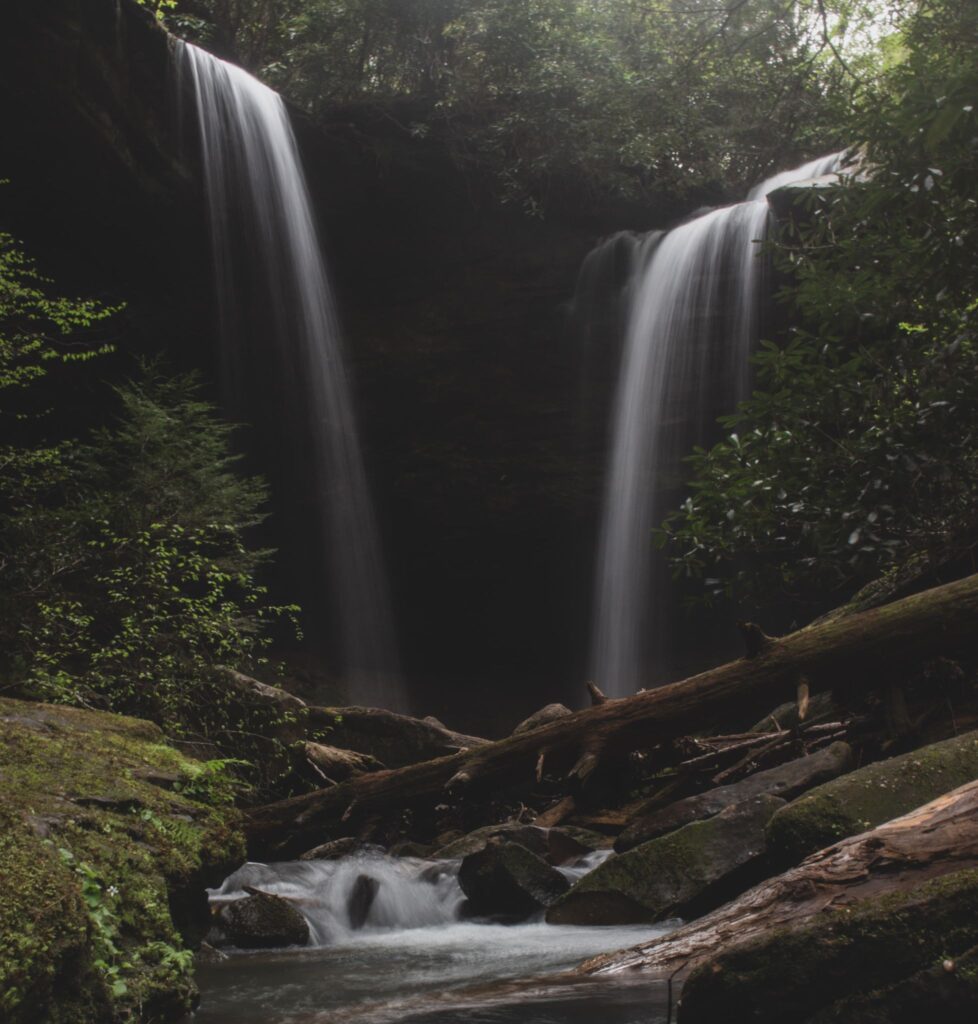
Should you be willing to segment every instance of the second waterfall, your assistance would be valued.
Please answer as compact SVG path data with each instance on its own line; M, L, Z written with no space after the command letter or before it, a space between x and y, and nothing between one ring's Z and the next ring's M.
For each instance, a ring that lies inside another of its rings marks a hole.
M758 251L769 224L768 194L784 185L833 173L841 166L842 154L835 154L771 178L752 190L746 202L708 212L667 232L627 246L633 265L627 288L624 347L612 417L612 455L606 478L596 574L594 621L590 675L609 696L624 696L665 677L672 634L677 628L661 567L650 563L651 534L681 482L681 459L696 444L704 443L717 416L733 410L749 391L749 359L758 338L763 262ZM621 260L620 238L606 244L611 257ZM592 257L592 271L601 258L600 249Z
M352 698L359 703L405 711L406 699L399 680L391 612L374 511L370 499L333 298L291 125L282 98L247 73L193 46L174 40L176 69L195 100L216 271L222 354L221 376L225 407L238 420L287 423L287 442L269 456L275 462L292 462L292 479L308 478L304 493L312 492L322 529L323 569L330 583L330 622L324 631ZM313 571L321 564L315 557L307 562Z

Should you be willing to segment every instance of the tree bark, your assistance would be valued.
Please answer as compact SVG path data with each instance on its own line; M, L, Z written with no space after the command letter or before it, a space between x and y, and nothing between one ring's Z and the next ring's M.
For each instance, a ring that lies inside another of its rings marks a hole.
M931 657L978 651L978 579L976 575L837 621L814 625L766 644L760 652L676 683L591 707L524 733L449 756L391 771L377 772L333 788L250 810L246 827L254 854L287 855L343 834L354 834L362 817L430 798L456 797L486 787L521 781L530 787L542 752L549 774L570 770L587 753L598 759L619 756L704 727L793 696L802 673L812 694L828 688L843 694L888 684Z
M577 969L577 973L596 976L639 970L680 980L696 967L739 945L767 937L776 930L804 925L824 910L838 910L892 892L908 892L928 880L978 865L978 780L961 787L904 816L814 854L797 867L755 887L736 900L666 936L630 949L593 958Z

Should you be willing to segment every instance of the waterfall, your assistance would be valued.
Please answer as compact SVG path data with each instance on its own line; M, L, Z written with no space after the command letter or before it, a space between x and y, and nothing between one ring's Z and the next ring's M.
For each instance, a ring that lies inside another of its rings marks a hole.
M649 235L633 277L625 292L628 305L623 352L612 416L612 456L606 479L598 553L590 675L609 696L624 696L651 682L650 663L669 645L673 611L659 595L663 567L650 559L651 533L681 482L681 459L696 443L704 443L717 416L732 411L750 390L750 356L757 340L763 263L757 245L766 237L770 219L766 195L784 185L832 173L842 165L843 154L835 154L770 178L752 190L746 202L706 212L664 234Z
M393 625L374 511L370 500L334 302L291 125L281 97L245 72L191 45L175 41L177 75L188 80L196 102L216 275L221 341L221 375L226 407L235 419L251 421L261 405L267 420L289 422L289 450L275 453L274 459L297 463L292 477L307 476L315 493L331 594L330 642L336 647L353 699L360 703L406 711L406 700L398 674Z
M268 864L248 863L229 876L219 888L209 891L211 902L216 905L245 896L245 886L286 898L304 915L310 927L310 944L314 946L332 946L349 940L355 933L388 932L448 925L458 918L464 896L457 882L458 861L428 862L411 858L394 858L379 854L366 853L335 860ZM370 899L363 902L357 894L364 880L369 880Z

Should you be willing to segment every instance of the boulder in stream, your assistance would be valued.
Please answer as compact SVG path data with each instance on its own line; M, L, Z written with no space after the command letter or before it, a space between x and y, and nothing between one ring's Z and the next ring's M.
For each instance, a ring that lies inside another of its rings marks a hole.
M309 928L305 918L288 900L273 894L254 891L252 894L225 904L219 915L219 923L229 943L240 948L254 949L306 945L309 940Z
M715 788L644 813L640 810L615 842L615 850L623 852L698 820L708 818L729 807L765 793L788 799L835 778L849 770L853 763L853 751L847 743L840 741L810 755L799 758L765 771L758 772L734 784Z
M479 828L437 849L432 855L433 859L441 860L462 858L482 850L492 840L496 839L506 842L517 843L541 857L547 856L549 846L547 829L532 825L509 822Z
M351 928L358 930L364 926L380 887L379 880L369 875L359 874L347 900L347 911Z
M978 732L971 732L885 761L877 762L821 785L793 802L773 817L767 829L767 843L773 857L781 864L796 864L810 854L849 836L856 835L909 812L958 787L978 778Z
M580 880L547 911L547 922L557 924L604 925L651 922L717 905L756 882L764 850L764 828L775 812L786 805L784 800L765 794L728 808L708 820L691 823L670 834L648 842L604 862Z
M469 901L467 910L470 915L523 919L550 905L569 889L569 884L566 878L534 853L519 844L493 838L482 849L465 857L459 871L458 882Z

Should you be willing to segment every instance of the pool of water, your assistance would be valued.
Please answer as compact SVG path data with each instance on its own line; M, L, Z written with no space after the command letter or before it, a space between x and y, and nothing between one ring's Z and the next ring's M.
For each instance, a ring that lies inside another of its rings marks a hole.
M625 984L618 980L574 983L546 981L599 953L627 947L667 932L673 925L602 927L551 926L541 920L515 925L457 919L461 900L452 865L442 862L443 872L434 876L426 863L363 857L325 864L248 865L212 894L215 903L237 898L244 884L279 893L294 901L310 922L315 946L271 951L231 951L226 961L200 968L197 976L203 999L191 1024L386 1024L393 1021L432 1024L654 1024L666 1021L666 998L662 986ZM368 874L381 884L364 928L352 930L346 917L346 898L357 876Z
M576 966L591 955L635 944L662 933L663 927L577 928L539 923L515 926L461 923L362 936L332 948L232 954L226 962L202 968L197 976L203 999L193 1024L330 1024L339 1020L373 1022L409 1019L432 1024L464 1019L469 1024L512 1022L543 1024L585 1021L632 1024L662 1019L649 1012L649 1004L662 1001L659 990L621 985L618 981L567 987L555 992L541 988L515 992L497 983L551 974ZM455 1001L455 1007L438 1008L439 1003Z

